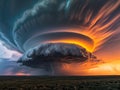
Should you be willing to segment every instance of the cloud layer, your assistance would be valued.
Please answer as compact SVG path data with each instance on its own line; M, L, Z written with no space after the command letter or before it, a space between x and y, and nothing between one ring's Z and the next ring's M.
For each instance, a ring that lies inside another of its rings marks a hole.
M94 59L94 55L93 55L89 52L87 51L83 48L79 46L73 44L57 43L51 43L47 44L42 44L37 47L33 48L29 50L20 58L18 62L22 63L24 65L32 67L40 68L44 67L48 67L49 63L51 66L51 64L58 63L74 63L74 62L78 63L83 62L87 60L91 60Z

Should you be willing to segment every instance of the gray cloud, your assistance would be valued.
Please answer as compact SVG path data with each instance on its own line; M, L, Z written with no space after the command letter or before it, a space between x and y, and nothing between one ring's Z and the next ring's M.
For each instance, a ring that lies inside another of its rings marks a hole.
M33 48L29 50L20 58L18 62L22 63L24 65L37 68L44 68L50 66L51 64L58 63L71 63L76 62L78 63L83 62L87 60L91 60L94 59L95 56L91 54L91 53L87 51L83 48L79 46L72 44L55 43L50 43L48 44L42 44L37 47Z

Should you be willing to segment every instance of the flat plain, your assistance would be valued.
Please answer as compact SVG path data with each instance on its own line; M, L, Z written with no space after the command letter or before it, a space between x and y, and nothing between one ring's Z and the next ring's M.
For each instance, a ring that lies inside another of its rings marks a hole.
M120 76L0 76L0 90L120 90Z

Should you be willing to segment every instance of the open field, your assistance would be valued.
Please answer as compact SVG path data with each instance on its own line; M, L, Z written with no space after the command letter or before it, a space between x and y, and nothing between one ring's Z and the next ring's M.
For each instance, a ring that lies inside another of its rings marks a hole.
M13 76L1 76L0 79L0 90L120 90L120 76L87 76L73 77L69 77L65 76L59 77L55 76L57 77L43 76L45 77L36 76L24 77L26 76L21 77Z

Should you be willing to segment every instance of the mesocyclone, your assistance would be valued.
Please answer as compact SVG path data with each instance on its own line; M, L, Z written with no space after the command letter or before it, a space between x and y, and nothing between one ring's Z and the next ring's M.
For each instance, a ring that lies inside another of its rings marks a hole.
M8 0L7 4L4 0L0 0L1 6L2 9L5 5L6 6L6 10L4 10L0 9L0 22L2 39L5 41L15 49L19 51L24 54L22 58L20 58L20 62L21 61L29 66L27 61L28 61L32 60L32 64L37 64L37 63L33 61L38 59L39 58L47 60L47 62L49 58L53 63L53 57L61 60L57 60L59 61L63 60L59 57L58 53L65 61L66 57L70 57L69 60L73 59L73 57L77 57L77 56L82 58L86 57L85 61L89 59L89 58L93 58L97 59L89 52L93 52L99 48L105 41L109 39L110 36L116 33L114 29L118 27L119 26L120 18L120 1L118 0L64 0L35 0L37 1L30 0L30 3L26 0L22 2L20 2L17 0L12 0L10 3ZM49 64L50 65L52 63L48 63L47 65ZM40 60L40 62L44 62L42 61ZM75 54L72 53L75 52Z
M94 46L94 42L90 37L79 33L73 32L72 33L69 29L73 27L76 27L76 21L73 25L69 20L70 20L70 17L67 12L68 12L73 2L73 0L42 0L35 4L33 8L25 11L23 15L16 21L14 26L13 29L13 37L15 44L22 52L27 51L27 50L36 46L43 43L54 43L52 42L61 43L67 43L76 44L81 46L85 48L89 51L92 52L93 46ZM79 30L79 32L83 29ZM74 32L74 29L73 30Z
M73 32L72 32L68 29L73 28L73 31L77 29L76 23L77 25L77 19L73 25L73 22L69 20L72 15L69 16L69 10L74 2L73 0L40 0L38 3L33 6L33 8L26 10L23 14L15 23L13 28L13 32L12 32L14 37L13 38L14 41L16 46L18 47L21 52L25 53L23 56L19 61L21 61L24 65L31 66L38 66L37 63L34 62L38 59L39 59L39 62L42 63L41 59L44 59L44 61L46 64L49 60L50 62L48 63L52 63L56 61L52 58L54 57L58 59L57 62L65 61L64 62L64 63L67 61L71 61L72 58L72 61L76 61L78 60L73 60L72 56L73 57L77 57L82 58L84 59L79 59L79 62L85 61L90 57L89 55L90 53L88 52L92 52L94 46L94 42L93 39L88 36L81 33ZM66 57L64 56L69 57L71 58L65 60L61 60L61 56L62 57ZM77 51L76 50L72 48L78 48L79 51L73 55L72 53ZM83 30L79 28L79 32L81 32ZM60 57L55 54L56 53L60 54ZM26 62L30 63L31 60L32 62L31 64L27 64ZM44 50L43 50L40 48L48 48ZM32 52L32 57L29 58L30 55L31 56L30 52L31 54ZM84 47L87 50L83 50ZM86 58L85 60L84 58L85 56ZM46 57L47 59L47 60L45 59ZM41 64L38 65L41 66ZM79 1L75 2L76 3ZM40 46L43 45L45 46ZM49 52L50 54L47 53ZM71 45L71 49L70 47ZM36 49L37 47L37 51Z

